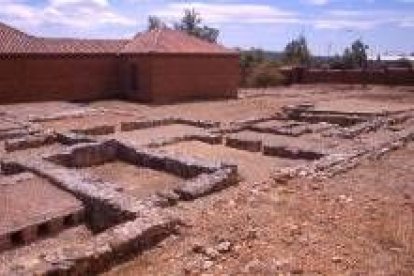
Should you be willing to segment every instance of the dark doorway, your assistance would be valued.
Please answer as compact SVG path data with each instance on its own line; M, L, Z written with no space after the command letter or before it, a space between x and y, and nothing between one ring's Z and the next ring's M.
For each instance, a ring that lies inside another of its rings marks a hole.
M135 91L139 90L139 78L138 74L139 74L138 70L138 66L135 64L130 64L130 82L129 86L130 90Z

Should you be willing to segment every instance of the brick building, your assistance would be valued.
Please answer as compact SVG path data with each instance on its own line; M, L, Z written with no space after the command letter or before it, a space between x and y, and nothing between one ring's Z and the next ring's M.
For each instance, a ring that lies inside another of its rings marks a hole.
M238 53L216 44L212 44L173 30L156 30L136 35L133 39L121 40L73 39L65 38L44 38L32 36L0 23L0 103L31 101L62 100L83 101L117 97L141 101L158 103L203 98L223 98L236 97L240 77Z

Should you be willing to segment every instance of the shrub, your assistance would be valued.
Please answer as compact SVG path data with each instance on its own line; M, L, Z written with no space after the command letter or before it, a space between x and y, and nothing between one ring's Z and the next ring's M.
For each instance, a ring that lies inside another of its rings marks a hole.
M275 64L269 62L265 62L256 65L249 70L246 75L245 84L248 87L258 88L262 88L282 85L286 84L286 78L280 71L279 67Z

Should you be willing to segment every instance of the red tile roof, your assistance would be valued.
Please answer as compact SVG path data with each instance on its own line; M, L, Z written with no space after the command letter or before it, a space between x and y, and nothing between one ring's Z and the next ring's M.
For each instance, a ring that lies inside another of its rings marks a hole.
M0 53L22 53L27 52L31 47L31 43L34 38L22 32L8 26L0 22Z
M0 22L0 54L6 54L10 55L17 54L122 54L169 53L227 54L235 53L234 52L220 45L207 42L188 35L182 32L167 29L150 31L145 33L139 34L131 40L91 39L51 38L42 38L29 35Z
M31 54L83 54L109 53L117 54L129 40L125 40L80 39L60 38L41 38L28 35L18 30L4 24L0 23L0 54L20 54L24 53Z
M183 32L169 29L157 29L145 33L139 34L128 43L121 51L121 53L128 53L132 54L137 53L188 53L209 54L213 53L218 54L230 54L234 52L218 44L210 43L189 35Z
M77 54L97 54L101 53L116 54L124 47L128 40L92 40L88 39L50 38L37 38L36 46L33 50L33 52L38 53Z

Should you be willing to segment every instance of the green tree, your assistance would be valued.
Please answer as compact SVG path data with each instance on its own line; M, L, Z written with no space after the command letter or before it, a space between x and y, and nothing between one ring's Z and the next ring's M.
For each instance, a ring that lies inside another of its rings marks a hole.
M344 51L343 55L343 59L344 65L348 68L359 68L366 69L368 64L368 58L367 51L369 48L369 46L363 43L361 39L358 39L353 42L351 46L346 48Z
M155 16L149 16L148 19L148 30L150 31L156 29L164 29L168 27L166 25L159 17Z
M191 35L212 43L216 43L219 35L219 30L207 26L202 24L203 21L200 14L194 9L185 9L184 14L182 18L179 22L174 25L174 28L177 30L183 31Z
M287 44L284 50L284 58L286 63L296 65L302 65L307 66L310 64L311 58L311 54L309 49L308 46L306 38L302 35L295 39L294 39Z

